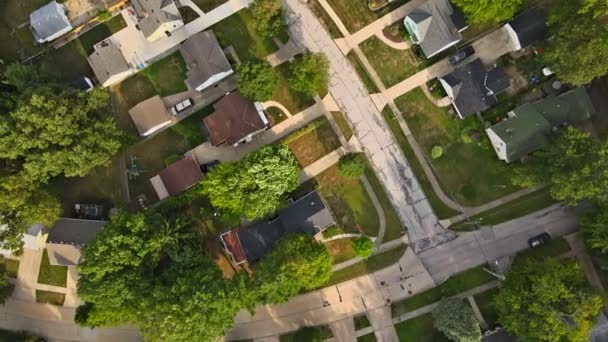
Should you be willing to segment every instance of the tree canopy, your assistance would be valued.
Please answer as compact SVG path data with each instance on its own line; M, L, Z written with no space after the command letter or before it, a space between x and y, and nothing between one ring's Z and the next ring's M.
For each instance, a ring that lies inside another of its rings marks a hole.
M364 156L360 153L349 153L340 157L338 164L339 173L343 176L351 178L357 178L363 175L367 167L367 163Z
M594 211L586 214L581 217L579 221L581 227L585 237L585 240L590 247L604 254L608 254L608 208L604 206L600 206Z
M251 10L254 18L256 18L254 25L255 29L262 35L268 37L280 37L286 30L287 26L283 18L283 13L280 0L255 0L251 6Z
M513 183L518 185L525 186L537 185L546 182L550 185L551 196L555 199L573 204L583 199L595 200L605 202L607 194L605 190L608 186L608 141L597 143L585 132L569 126L555 141L534 154L529 162L523 166L515 169Z
M589 289L580 265L575 261L563 262L548 258L543 261L532 259L525 259L520 262L515 262L511 271L507 274L507 278L499 293L494 300L498 315L498 320L503 327L523 341L564 341L581 342L589 340L589 334L602 307L602 298L594 293Z
M237 69L239 90L242 95L254 101L265 101L270 100L278 86L278 75L276 70L266 61L254 61L242 64Z
M523 4L523 0L453 0L452 2L465 13L469 22L475 24L498 23L513 18L516 13L520 10Z
M581 7L580 1L561 0L554 6L549 18L550 27L552 32L552 37L548 42L545 56L545 60L560 79L574 85L586 84L599 77L608 74L608 63L604 62L608 59L608 27L597 18L597 16L607 13L608 6L606 1L586 0Z
M294 62L291 68L291 76L289 80L290 87L299 92L311 95L322 92L327 89L329 78L329 62L326 56L321 53L309 53L298 59Z
M434 327L441 332L452 341L461 342L477 342L481 341L481 332L479 323L474 313L472 308L461 299L454 297L449 298L443 298L432 312L434 323Z
M374 245L372 240L366 236L360 236L362 237L357 237L352 240L352 248L356 255L362 258L368 258L372 254Z
M221 210L226 214L238 217L243 216L250 220L263 217L277 211L285 202L287 194L297 188L299 184L299 167L290 150L284 146L266 146L246 156L236 163L223 163L214 168L201 183L201 190L204 195L208 196L213 206Z
M325 246L305 235L294 235L285 238L268 254L256 265L255 269L257 285L261 302L272 303L281 303L298 294L303 290L310 290L320 287L328 281L332 273L332 259Z

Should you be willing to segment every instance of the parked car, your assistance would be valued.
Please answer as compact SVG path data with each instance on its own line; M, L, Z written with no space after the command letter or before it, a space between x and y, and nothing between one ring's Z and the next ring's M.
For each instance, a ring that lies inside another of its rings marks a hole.
M171 108L170 110L173 115L177 115L179 113L192 106L193 106L193 103L191 99L189 98L179 103L172 107Z
M466 58L474 54L475 52L474 48L471 46L467 46L454 54L448 57L448 62L450 65L454 65L460 62Z
M541 234L533 237L528 240L529 245L533 248L541 246L547 243L551 240L551 236L547 233L545 232Z
M213 168L221 163L220 162L219 160L213 160L213 161L206 163L201 166L201 171L206 174L207 173Z

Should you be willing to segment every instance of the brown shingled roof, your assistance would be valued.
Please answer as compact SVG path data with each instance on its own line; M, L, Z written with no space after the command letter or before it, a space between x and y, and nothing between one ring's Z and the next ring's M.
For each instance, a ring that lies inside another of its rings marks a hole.
M242 262L246 261L245 254L237 233L234 229L221 235L221 239L224 246L231 256L234 264L238 264Z
M244 138L251 133L265 128L266 126L258 114L258 112L253 102L241 96L239 92L235 91L225 96L214 105L215 112L208 116L203 120L209 132L209 140L213 146L217 146L226 143L232 145Z
M168 193L172 196L180 193L196 185L203 175L197 161L192 156L188 156L176 162L159 172L159 175L163 182Z

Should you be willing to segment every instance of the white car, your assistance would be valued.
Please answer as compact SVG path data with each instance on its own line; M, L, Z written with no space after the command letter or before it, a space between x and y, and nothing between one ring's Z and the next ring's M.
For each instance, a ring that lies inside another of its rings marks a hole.
M179 113L192 106L193 106L193 103L191 99L189 98L179 103L172 107L171 108L170 110L173 115L177 115Z

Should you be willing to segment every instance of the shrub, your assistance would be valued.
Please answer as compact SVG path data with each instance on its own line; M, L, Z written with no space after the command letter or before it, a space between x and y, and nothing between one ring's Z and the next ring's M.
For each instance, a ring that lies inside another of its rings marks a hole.
M289 81L290 86L296 91L310 95L323 92L327 89L327 85L329 80L329 62L326 56L321 53L317 53L313 54L306 54L301 58L296 60L292 65Z
M276 71L267 61L255 61L242 64L237 68L239 90L242 95L254 101L266 101L270 99L277 88L279 79Z
M367 258L372 254L373 250L373 242L369 237L365 236L361 236L361 237L354 238L352 241L352 246L353 250L357 256L364 258Z
M468 144L472 143L472 140L469 134L470 129L467 127L466 127L461 130L461 141L466 144Z
M349 153L341 156L338 164L338 169L340 174L345 177L351 178L355 178L359 177L364 174L367 166L366 161L363 155L359 153Z
M437 159L441 157L442 156L444 152L443 147L437 145L433 147L431 152L431 156L433 159Z
M110 11L106 9L104 9L97 12L97 19L101 22L106 21L112 18L112 15Z
M481 333L479 324L472 308L461 299L454 297L442 299L437 307L431 312L434 320L434 327L445 334L450 340L458 342L470 342L481 341Z

